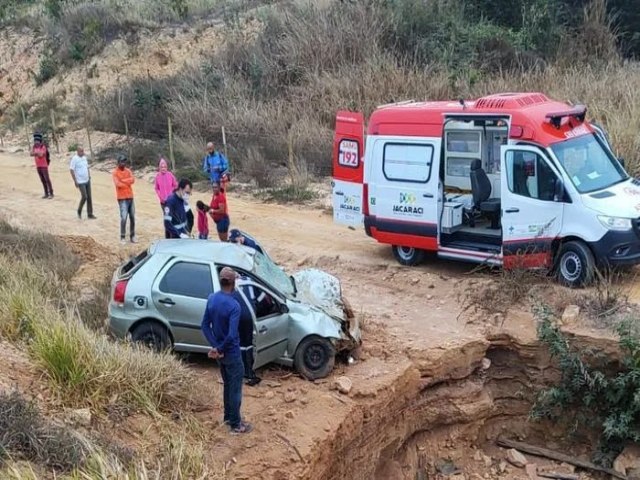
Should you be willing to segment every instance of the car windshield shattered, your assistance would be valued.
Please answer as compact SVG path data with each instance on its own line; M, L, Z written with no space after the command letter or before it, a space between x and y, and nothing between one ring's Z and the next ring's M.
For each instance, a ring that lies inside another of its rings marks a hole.
M587 193L606 188L627 179L627 175L619 163L603 146L594 135L587 135L558 143L552 146L553 151L579 193Z
M295 289L292 278L286 274L284 270L279 267L269 258L257 251L254 258L254 266L255 274L285 295L289 297L295 297Z

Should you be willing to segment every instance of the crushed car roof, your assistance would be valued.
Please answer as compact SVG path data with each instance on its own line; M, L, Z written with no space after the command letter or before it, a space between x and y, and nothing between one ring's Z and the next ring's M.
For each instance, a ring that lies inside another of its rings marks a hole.
M238 245L232 243L194 239L170 239L156 241L150 246L149 250L151 254L162 254L185 258L201 260L213 261L217 264L222 264L239 268L250 272L253 268L254 264L255 249Z

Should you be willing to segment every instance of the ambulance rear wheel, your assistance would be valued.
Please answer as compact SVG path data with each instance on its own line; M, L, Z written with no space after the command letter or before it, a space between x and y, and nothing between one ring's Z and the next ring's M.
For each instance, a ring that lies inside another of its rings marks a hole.
M395 246L395 244L392 248L394 256L399 263L403 265L410 266L414 266L420 264L424 259L424 251L422 250L411 247Z
M595 272L595 263L593 255L588 246L582 242L578 241L571 241L566 243L561 247L557 257L556 270L556 274L560 282L572 288L578 288L587 285L592 282Z

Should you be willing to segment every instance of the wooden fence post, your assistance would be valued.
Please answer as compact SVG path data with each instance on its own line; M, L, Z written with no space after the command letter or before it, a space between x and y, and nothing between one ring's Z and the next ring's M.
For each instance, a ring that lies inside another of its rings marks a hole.
M226 140L225 127L223 126L221 127L222 135L223 149L225 157L228 157L227 152L227 145Z
M60 152L56 126L54 110L52 108L50 111L52 127L52 132L53 140L55 144L56 148L56 153L59 154Z
M94 151L93 153L91 138L90 133L90 129L88 123L86 125L86 132L89 149L90 155L91 160L94 161Z
M169 150L169 153L171 164L172 171L176 172L175 171L176 167L175 164L175 160L173 146L173 142L172 123L171 119L168 115L167 119L168 125Z
M132 162L131 157L131 147L129 133L128 120L126 115L123 116L124 120L124 123L125 131L127 146L128 156L129 162Z
M27 121L26 116L26 114L23 106L20 107L23 121L23 124L25 132L25 137L27 141L27 148L30 148L31 144L31 138L29 134Z

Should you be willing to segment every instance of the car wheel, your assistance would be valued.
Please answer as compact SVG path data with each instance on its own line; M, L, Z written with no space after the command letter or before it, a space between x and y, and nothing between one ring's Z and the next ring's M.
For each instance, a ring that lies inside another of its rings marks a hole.
M145 346L157 352L166 351L172 347L172 342L168 330L162 325L156 322L149 321L145 321L134 328L131 334L131 340Z
M399 263L403 265L410 266L414 266L420 264L424 259L424 251L416 248L399 246L394 245L392 248L394 256Z
M306 338L299 344L295 354L294 365L297 371L304 377L309 380L314 380L326 377L330 374L334 366L336 353L333 344L327 339L316 336L311 336Z
M593 255L590 249L583 242L577 241L569 241L561 247L557 257L556 268L556 274L559 281L567 286L574 288L585 286L592 282L595 272L595 263Z

